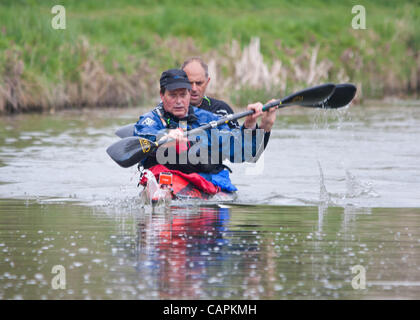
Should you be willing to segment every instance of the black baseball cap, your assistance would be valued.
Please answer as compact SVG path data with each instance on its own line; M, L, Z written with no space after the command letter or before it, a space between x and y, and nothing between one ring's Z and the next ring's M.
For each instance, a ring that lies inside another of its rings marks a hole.
M160 86L161 88L165 88L167 90L173 90L181 88L191 89L191 85L187 75L184 70L178 69L170 69L168 70L163 72L160 79Z

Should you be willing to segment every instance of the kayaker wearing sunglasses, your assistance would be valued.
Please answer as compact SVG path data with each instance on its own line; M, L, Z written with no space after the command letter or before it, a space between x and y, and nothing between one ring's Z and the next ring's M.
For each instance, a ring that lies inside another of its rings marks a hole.
M134 129L134 134L156 142L165 134L177 141L177 153L186 152L178 146L185 146L188 150L192 145L184 135L184 131L200 127L204 123L210 123L220 118L216 115L203 109L194 107L190 104L191 98L191 83L185 71L178 69L171 69L162 73L160 80L160 95L162 103L151 111L141 116ZM220 164L202 163L194 164L188 161L185 165L177 159L176 163L159 163L156 154L159 152L154 152L140 164L146 169L152 169L157 166L165 171L176 170L188 174L197 173L220 189L229 192L238 190L230 181L229 172ZM243 125L239 129L243 136L244 129L257 130L257 119L263 115L261 123L265 132L270 132L276 116L275 107L266 112L262 112L263 105L258 102L247 106L247 110L254 110L254 113L246 117ZM246 143L251 144L253 156L261 146L257 146L255 136L251 139L242 139L242 150L238 150L242 154ZM234 161L235 152L228 142L228 155L223 145L220 150L224 158ZM217 130L232 131L228 124L220 125ZM209 157L210 156L211 136L208 132ZM160 173L152 171L156 176Z

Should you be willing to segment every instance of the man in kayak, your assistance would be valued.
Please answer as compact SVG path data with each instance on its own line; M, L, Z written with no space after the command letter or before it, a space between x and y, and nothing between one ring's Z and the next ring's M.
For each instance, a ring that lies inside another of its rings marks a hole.
M188 59L182 64L181 69L185 71L191 84L191 92L190 105L206 110L222 117L226 116L234 113L231 107L223 101L212 98L205 95L206 90L210 80L208 72L208 66L200 57L195 57ZM241 127L236 119L228 122L229 127L233 129Z
M222 117L226 116L234 113L231 107L223 101L212 98L205 95L207 87L210 81L208 70L208 66L200 57L193 57L184 61L181 67L181 69L185 71L190 81L191 87L191 93L190 104L213 113ZM271 128L273 125L275 117L265 117L261 123L259 128L265 130L264 141L264 148L266 147L271 133ZM228 122L229 127L233 129L241 127L236 119Z
M134 128L134 135L140 136L153 141L157 141L165 135L172 139L177 141L176 149L178 156L186 151L182 146L188 150L195 142L184 137L184 132L219 119L217 115L202 109L191 106L190 102L191 94L191 85L186 73L179 69L171 69L162 73L160 80L160 95L162 102L156 108L140 117ZM238 189L230 182L229 172L220 164L224 157L233 162L237 159L238 150L234 151L235 145L230 143L231 136L221 142L220 162L215 165L212 161L195 163L188 160L185 164L177 158L175 162L169 163L159 163L159 149L140 164L146 169L165 164L165 169L181 171L186 174L198 174L222 190L230 192ZM236 130L242 137L242 145L239 152L241 156L239 161L245 161L243 155L246 144L252 149L252 154L255 155L260 146L258 145L254 134L257 128L257 119L262 116L263 131L270 131L275 119L275 107L263 113L261 103L255 103L247 106L247 110L254 110L254 114L247 116L241 128ZM252 139L244 139L244 129L252 129ZM229 133L233 131L228 125L219 126L219 130ZM211 148L212 142L217 143L218 141L211 141L211 134L207 133L209 153Z

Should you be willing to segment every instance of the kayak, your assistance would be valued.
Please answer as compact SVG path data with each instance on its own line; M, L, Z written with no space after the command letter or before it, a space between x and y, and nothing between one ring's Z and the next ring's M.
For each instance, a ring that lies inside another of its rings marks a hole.
M176 200L183 202L190 202L221 203L236 201L237 196L236 192L224 192L219 190L216 194L211 194L201 190L189 181L177 174L169 172L160 172L157 180L154 174L147 170L146 170L144 174L147 178L147 182L141 194L144 202L153 206L170 203L171 201Z

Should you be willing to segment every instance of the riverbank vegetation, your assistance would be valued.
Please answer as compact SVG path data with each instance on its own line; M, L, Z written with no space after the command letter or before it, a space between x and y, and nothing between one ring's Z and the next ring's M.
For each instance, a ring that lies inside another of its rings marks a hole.
M351 11L355 1L277 1L271 0L217 1L146 1L122 0L118 1L64 0L59 3L66 8L66 30L54 30L51 25L51 8L58 3L50 0L40 1L3 0L0 4L0 114L98 106L120 106L153 103L158 99L158 78L164 69L179 66L186 57L201 56L209 63L211 80L209 94L227 100L235 106L242 106L250 101L279 97L306 86L327 82L353 82L359 86L358 98L382 98L386 96L416 97L420 90L420 36L415 27L420 25L420 7L411 1L358 1L366 10L366 29L353 29L351 23L355 15Z

